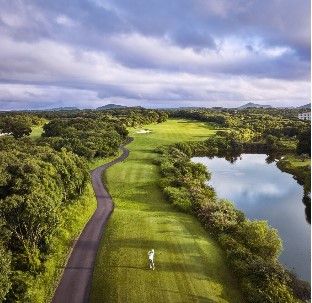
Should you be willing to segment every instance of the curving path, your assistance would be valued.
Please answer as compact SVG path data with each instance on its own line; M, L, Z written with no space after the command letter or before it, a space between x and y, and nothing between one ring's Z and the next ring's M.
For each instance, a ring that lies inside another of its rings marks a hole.
M126 159L130 152L123 146L121 148L123 154L114 160L95 169L91 173L92 183L97 201L97 209L74 244L72 252L64 269L63 275L57 288L51 303L85 303L89 301L93 269L99 243L103 232L103 228L113 209L113 203L111 197L102 181L102 175L105 170L111 166ZM131 142L130 138L127 143Z

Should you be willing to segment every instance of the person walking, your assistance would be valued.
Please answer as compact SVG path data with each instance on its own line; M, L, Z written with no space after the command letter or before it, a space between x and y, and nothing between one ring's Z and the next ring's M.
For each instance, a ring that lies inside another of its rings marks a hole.
M155 269L154 257L155 253L154 249L150 250L152 251L148 251L148 252L149 268L153 270Z

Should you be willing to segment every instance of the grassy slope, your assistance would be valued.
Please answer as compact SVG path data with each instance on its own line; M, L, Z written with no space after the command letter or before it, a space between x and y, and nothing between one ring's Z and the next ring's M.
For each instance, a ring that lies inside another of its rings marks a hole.
M222 252L216 243L203 229L194 217L177 212L173 207L165 202L157 184L159 176L157 168L152 161L159 156L153 152L154 148L160 145L189 140L198 140L203 139L214 132L201 123L172 120L159 125L151 125L146 127L154 131L150 134L137 134L133 131L134 142L129 145L130 155L126 161L110 168L105 177L111 194L116 205L115 210L109 222L100 246L94 273L91 297L91 302L127 302L131 303L150 302L243 302L236 283L225 263L225 259ZM152 248L156 250L156 271L147 270L147 251Z
M65 265L74 240L79 236L85 225L89 220L96 208L97 202L90 182L87 187L85 193L76 201L65 209L64 216L63 225L58 228L51 240L51 246L53 250L49 255L45 265L45 271L34 279L29 290L29 294L30 302L50 302L62 273L64 264Z

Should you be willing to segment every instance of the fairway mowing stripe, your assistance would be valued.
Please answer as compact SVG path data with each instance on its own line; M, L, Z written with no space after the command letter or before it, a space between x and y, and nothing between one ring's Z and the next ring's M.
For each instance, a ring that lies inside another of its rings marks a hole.
M235 281L232 277L226 265L224 255L218 245L206 232L194 217L180 212L165 200L163 195L158 186L159 176L159 167L152 162L161 156L153 152L156 147L177 142L203 139L207 136L211 135L214 131L205 127L202 123L178 123L182 121L170 120L162 124L146 126L153 131L149 135L140 136L133 133L134 141L129 145L130 153L129 158L121 164L113 167L106 174L107 185L115 203L115 210L108 224L99 249L95 270L91 299L90 303L112 303L116 302L125 303L163 303L220 302L243 303ZM156 270L152 271L147 268L147 251L152 248L156 249Z

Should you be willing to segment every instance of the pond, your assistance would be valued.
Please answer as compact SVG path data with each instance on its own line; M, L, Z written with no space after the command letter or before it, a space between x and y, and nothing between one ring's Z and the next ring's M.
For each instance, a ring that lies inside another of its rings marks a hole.
M233 201L238 209L242 210L249 219L256 219L267 220L271 226L277 229L283 241L283 251L280 257L280 261L290 270L293 270L299 278L310 281L310 275L311 269L310 256L311 242L310 237L311 233L310 224L306 221L304 204L302 203L303 189L293 178L290 174L285 173L279 170L274 162L269 164L266 161L267 156L263 154L244 154L233 164L223 158L193 157L192 162L201 163L205 165L212 175L209 185L215 189L219 198L224 198Z

